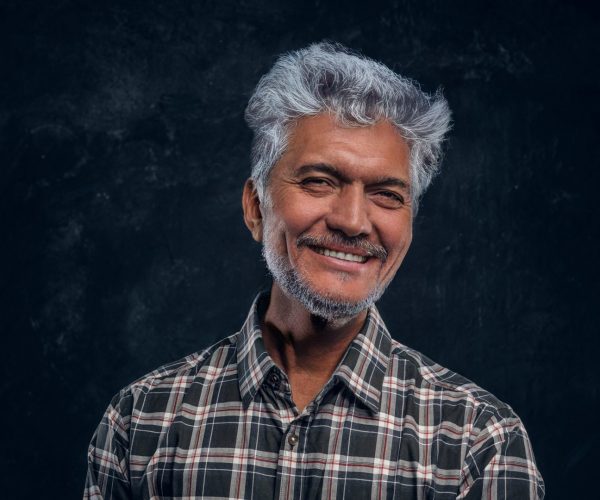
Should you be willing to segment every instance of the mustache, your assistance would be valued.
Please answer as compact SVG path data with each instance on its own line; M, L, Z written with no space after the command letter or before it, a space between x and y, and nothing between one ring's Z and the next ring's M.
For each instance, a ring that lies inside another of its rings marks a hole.
M372 243L362 236L352 237L337 233L329 233L325 235L316 236L307 234L299 236L297 243L298 247L302 246L325 247L337 245L361 250L367 253L368 257L375 257L383 262L387 261L388 253L383 246Z

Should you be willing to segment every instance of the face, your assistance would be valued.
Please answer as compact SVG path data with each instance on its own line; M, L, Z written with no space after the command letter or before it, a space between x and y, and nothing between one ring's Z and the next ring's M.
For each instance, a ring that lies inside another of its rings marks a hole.
M329 319L354 316L378 299L397 271L409 247L412 236L412 214L409 180L409 148L390 122L382 122L370 127L341 127L328 113L300 119L292 131L286 152L272 170L267 188L268 199L260 203L249 181L244 189L244 210L246 222L256 239L263 242L263 253L277 286L287 295L299 300L312 313Z

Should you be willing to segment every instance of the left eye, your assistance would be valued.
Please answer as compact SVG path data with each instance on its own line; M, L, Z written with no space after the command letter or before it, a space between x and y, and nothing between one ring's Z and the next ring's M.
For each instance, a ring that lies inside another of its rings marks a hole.
M404 204L404 198L400 195L397 193L390 191L381 191L376 193L377 196L380 197L385 200L389 203L392 203L400 205Z

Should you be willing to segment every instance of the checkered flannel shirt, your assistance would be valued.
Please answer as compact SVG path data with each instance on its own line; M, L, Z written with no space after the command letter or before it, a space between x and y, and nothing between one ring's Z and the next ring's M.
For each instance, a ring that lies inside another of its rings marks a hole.
M263 300L256 300L241 331L204 351L154 371L120 391L111 402L88 448L88 470L84 498L153 499L163 498L276 499L527 499L544 498L544 488L524 426L509 406L467 380L393 340L374 306L370 309L364 326L351 344L337 370L315 399L301 413L294 405L287 377L268 356L261 337L260 318Z

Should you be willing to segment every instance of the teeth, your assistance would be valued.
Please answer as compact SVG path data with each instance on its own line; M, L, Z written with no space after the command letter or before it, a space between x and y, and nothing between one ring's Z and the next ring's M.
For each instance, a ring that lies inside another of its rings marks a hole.
M342 260L364 263L367 259L367 257L353 254L335 251L323 248L316 248L317 253Z

